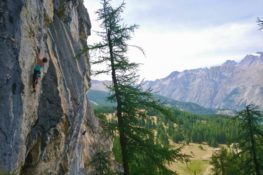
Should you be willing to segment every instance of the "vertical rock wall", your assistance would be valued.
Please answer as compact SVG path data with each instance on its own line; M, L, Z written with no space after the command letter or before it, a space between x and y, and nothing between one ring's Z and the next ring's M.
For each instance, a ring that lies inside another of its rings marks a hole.
M4 0L6 1L0 1L0 75L0 129L0 173L2 169L7 170L16 169L16 168L21 160L20 151L21 147L20 146L21 140L23 108L22 94L24 93L24 84L21 77L22 68L19 61L20 41L21 37L20 20L20 14L23 4L23 2L19 0L10 1Z
M92 156L97 149L110 149L110 143L100 135L102 131L99 126L86 99L86 92L89 88L90 69L89 64L88 55L83 55L78 58L74 56L86 45L87 38L90 33L90 23L88 14L81 0L69 0L65 1L55 0L0 0L0 7L0 123L0 174L4 172L16 174L34 175L41 174L91 174L92 169L88 166ZM41 81L38 85L36 93L32 93L32 73L34 67L37 47L41 48L41 54L48 58L48 64L45 66Z

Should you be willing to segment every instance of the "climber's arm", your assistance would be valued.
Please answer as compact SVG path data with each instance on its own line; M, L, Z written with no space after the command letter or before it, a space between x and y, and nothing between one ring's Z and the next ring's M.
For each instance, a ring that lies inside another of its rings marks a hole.
M38 46L37 49L36 61L38 64L41 60L40 53L40 50Z

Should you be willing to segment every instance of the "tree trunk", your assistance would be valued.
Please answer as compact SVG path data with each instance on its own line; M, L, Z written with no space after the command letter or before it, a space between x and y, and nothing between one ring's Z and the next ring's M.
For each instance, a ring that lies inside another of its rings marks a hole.
M125 134L125 128L122 115L121 102L121 100L118 85L114 63L113 49L112 42L110 36L111 36L110 31L107 31L108 46L109 48L110 53L110 57L112 73L112 77L113 85L115 93L116 100L117 104L117 111L118 127L120 139L120 143L122 156L123 166L124 171L124 175L128 175L129 173L128 159L127 152L127 140Z
M257 175L261 175L260 170L259 161L258 163L256 152L256 145L254 135L252 123L251 118L252 117L250 111L248 107L247 106L246 110L248 118L249 130L249 137L251 146L250 153L251 154L253 163L255 168L256 174Z

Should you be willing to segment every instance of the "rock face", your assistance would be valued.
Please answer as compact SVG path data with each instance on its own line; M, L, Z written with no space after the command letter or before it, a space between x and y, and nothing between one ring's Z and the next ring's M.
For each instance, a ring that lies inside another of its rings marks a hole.
M92 111L86 98L86 92L89 88L90 69L88 55L83 55L78 58L74 56L84 47L91 28L88 13L81 0L69 0L65 1L53 0L1 0L0 5L0 120L0 173L32 175L43 174L79 174L92 174L92 169L89 164L93 154L100 150L110 150L111 146L109 141L101 135L102 130ZM48 58L48 62L44 68L44 72L36 93L32 93L32 72L34 67L37 47L41 48L41 54Z
M154 81L146 81L144 87L147 88L151 87L156 92L161 95L185 102L192 102L209 108L230 109L238 110L249 104L254 104L263 107L263 53L259 53L252 55L247 55L243 60L238 63L234 61L227 61L220 66L208 68L203 68L191 70L187 70L182 72L174 72L165 78Z

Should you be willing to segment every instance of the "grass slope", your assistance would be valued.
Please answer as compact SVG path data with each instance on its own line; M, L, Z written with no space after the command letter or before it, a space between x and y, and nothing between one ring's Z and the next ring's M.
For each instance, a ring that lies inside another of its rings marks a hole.
M205 144L200 144L190 143L189 145L185 145L182 150L182 153L184 153L191 156L190 160L191 161L186 164L181 162L176 162L169 165L170 168L178 173L178 175L209 175L211 172L211 166L209 163L210 160L212 156L214 149L214 148L209 146ZM175 147L177 146L175 143Z

